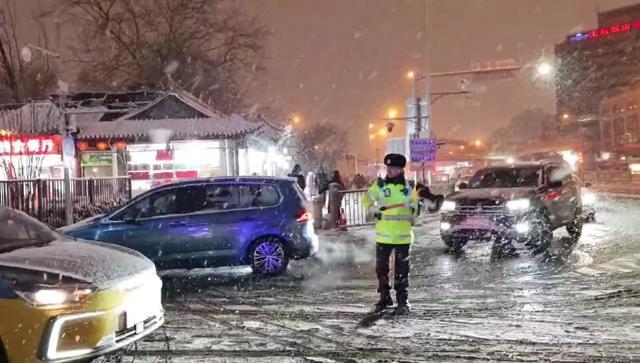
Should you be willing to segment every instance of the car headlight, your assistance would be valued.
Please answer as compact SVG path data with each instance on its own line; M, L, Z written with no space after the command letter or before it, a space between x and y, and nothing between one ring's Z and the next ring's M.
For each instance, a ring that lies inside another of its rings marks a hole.
M506 203L506 208L510 211L522 211L530 209L531 203L529 199L514 199L516 200L511 200Z
M441 210L445 212L447 212L454 211L456 208L456 203L453 201L449 201L445 200L442 205Z
M94 291L88 286L75 286L70 288L62 287L57 288L51 287L37 287L31 290L23 291L18 290L14 292L28 303L38 307L50 308L63 306L69 304L78 303L84 301L86 297Z
M594 193L590 192L584 192L582 196L582 203L585 205L591 205L595 203L596 201L596 196Z

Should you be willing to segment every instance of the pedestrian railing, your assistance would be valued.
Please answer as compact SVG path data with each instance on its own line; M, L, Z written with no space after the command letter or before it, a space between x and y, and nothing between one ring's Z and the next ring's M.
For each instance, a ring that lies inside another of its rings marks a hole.
M342 191L334 189L329 191L328 211L329 227L352 227L376 223L375 220L370 217L362 204L362 200L368 189L342 190ZM454 183L436 183L429 186L431 193L436 194L448 195L454 192Z
M5 206L22 211L56 228L65 225L65 212L64 179L40 179L38 180L22 180L0 181L0 206ZM118 205L123 203L131 198L131 183L128 177L113 178L79 179L72 178L70 182L71 201L74 221L76 221L102 213Z
M362 204L362 199L368 190L365 189L359 189L355 190L339 191L340 203L342 222L348 226L355 226L364 225L373 221L367 219L367 212Z

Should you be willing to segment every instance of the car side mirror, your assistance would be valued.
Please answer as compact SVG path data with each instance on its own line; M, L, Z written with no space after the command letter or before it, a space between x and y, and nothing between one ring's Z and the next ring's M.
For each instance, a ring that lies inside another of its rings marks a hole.
M552 189L557 189L562 187L563 185L562 179L557 181L553 181L549 183L549 188Z
M584 184L585 189L586 188L588 188L592 187L592 183L587 182L587 183Z
M464 182L462 183L460 183L458 187L459 190L467 189L468 187L468 183Z

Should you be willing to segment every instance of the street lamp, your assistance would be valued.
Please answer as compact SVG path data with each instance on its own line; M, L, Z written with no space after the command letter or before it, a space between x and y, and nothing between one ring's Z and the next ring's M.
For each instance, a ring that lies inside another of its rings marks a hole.
M566 120L569 119L570 115L568 113L564 113L562 116L562 119Z
M393 108L390 108L387 113L388 117L388 118L392 119L397 117L397 110Z
M553 71L553 67L548 61L544 61L540 63L536 66L536 71L539 76L546 76L550 75Z
M68 92L68 85L62 79L63 74L62 69L62 64L60 54L28 43L20 50L20 56L25 63L30 63L32 60L32 49L58 60L58 69L57 82L59 94L59 107L64 120L63 141L62 153L61 157L63 166L63 192L65 212L65 221L68 226L73 223L73 213L71 192L70 169L72 162L69 158L75 154L75 143L71 134L70 121L70 115L66 108L66 95Z
M369 123L368 126L369 129L372 129L374 127L373 123Z
M478 139L477 138L474 142L474 145L479 148L480 147L482 146L482 140Z

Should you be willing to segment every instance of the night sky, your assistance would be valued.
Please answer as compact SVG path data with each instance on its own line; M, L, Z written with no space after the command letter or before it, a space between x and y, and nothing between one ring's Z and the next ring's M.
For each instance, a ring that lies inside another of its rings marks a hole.
M268 44L267 87L256 95L257 99L268 104L277 104L283 111L300 113L306 122L330 122L350 125L350 136L359 155L368 155L369 145L367 125L384 116L388 107L402 108L403 100L410 96L411 83L403 77L408 68L425 71L430 62L432 72L455 71L469 68L472 61L515 59L521 64L534 64L540 57L553 57L553 45L562 41L570 33L595 27L597 11L637 3L639 0L428 0L425 18L425 2L421 0L240 0L241 5L260 18L275 33ZM435 104L432 113L432 127L438 136L461 138L487 137L491 131L506 124L512 116L528 107L540 107L553 114L555 104L552 83L534 78L532 72L523 72L511 81L474 82L469 88L475 93L473 99L457 98L444 99ZM433 82L432 91L456 90L459 78ZM426 36L431 44L430 51Z
M267 63L261 87L256 89L253 96L258 104L273 107L284 113L298 113L304 120L302 127L312 122L326 122L347 125L354 152L359 156L370 156L372 152L367 125L376 121L380 126L388 108L392 106L403 112L403 101L411 95L411 82L404 77L408 70L439 72L469 69L471 62L514 59L521 64L532 64L544 57L552 57L554 44L562 42L568 34L596 27L596 12L640 2L640 0L426 0L427 10L424 0L230 0L257 18L273 33L266 46ZM495 129L507 124L511 117L528 107L540 107L551 113L555 113L552 80L546 82L532 77L532 72L521 72L514 81L473 82L469 89L475 93L472 99L449 97L436 103L432 111L432 128L438 137L469 138L485 138ZM432 91L457 90L459 77L432 83ZM58 0L27 0L18 2L20 16L28 16L28 9L39 1L55 7ZM72 24L64 24L63 38L72 38ZM34 35L29 23L23 23L21 34Z

